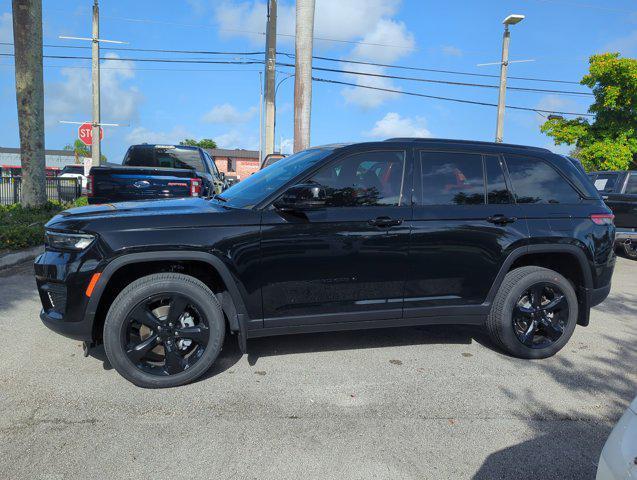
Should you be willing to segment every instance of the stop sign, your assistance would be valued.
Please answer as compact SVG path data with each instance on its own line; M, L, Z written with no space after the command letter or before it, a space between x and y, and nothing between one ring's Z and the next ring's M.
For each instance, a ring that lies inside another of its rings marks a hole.
M78 131L78 137L85 145L90 146L92 145L92 124L87 122L79 126ZM100 141L103 140L103 130L100 126Z

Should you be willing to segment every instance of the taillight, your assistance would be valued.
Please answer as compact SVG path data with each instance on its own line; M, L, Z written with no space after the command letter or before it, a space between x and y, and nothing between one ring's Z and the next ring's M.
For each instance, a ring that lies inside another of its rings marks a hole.
M92 197L94 194L94 179L93 175L89 175L87 179L86 190L87 197Z
M609 225L613 224L613 221L615 217L613 214L593 214L589 217L595 224L600 225Z
M201 180L197 178L193 178L189 180L191 181L190 195L194 197L195 196L200 196L201 192Z

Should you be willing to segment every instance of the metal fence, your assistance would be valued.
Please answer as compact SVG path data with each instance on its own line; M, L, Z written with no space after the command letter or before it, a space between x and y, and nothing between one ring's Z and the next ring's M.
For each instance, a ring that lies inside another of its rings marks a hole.
M76 178L46 178L46 195L48 200L66 202L70 202L80 197L82 193L82 189L80 180ZM21 199L22 189L22 178L18 176L12 177L0 177L0 205L6 205L19 203Z

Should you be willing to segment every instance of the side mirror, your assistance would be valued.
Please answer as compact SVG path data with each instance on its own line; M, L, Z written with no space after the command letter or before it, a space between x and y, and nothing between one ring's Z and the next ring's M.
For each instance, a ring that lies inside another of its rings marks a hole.
M323 187L315 183L293 185L278 199L273 203L274 207L281 211L303 211L319 209L325 206L325 191Z

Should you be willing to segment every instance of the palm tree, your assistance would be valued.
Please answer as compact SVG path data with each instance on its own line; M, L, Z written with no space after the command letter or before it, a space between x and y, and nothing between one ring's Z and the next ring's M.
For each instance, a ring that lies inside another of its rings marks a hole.
M81 164L80 157L90 157L91 155L89 148L80 140L76 139L73 144L74 145L68 144L64 147L64 150L73 151L75 155L75 164Z

